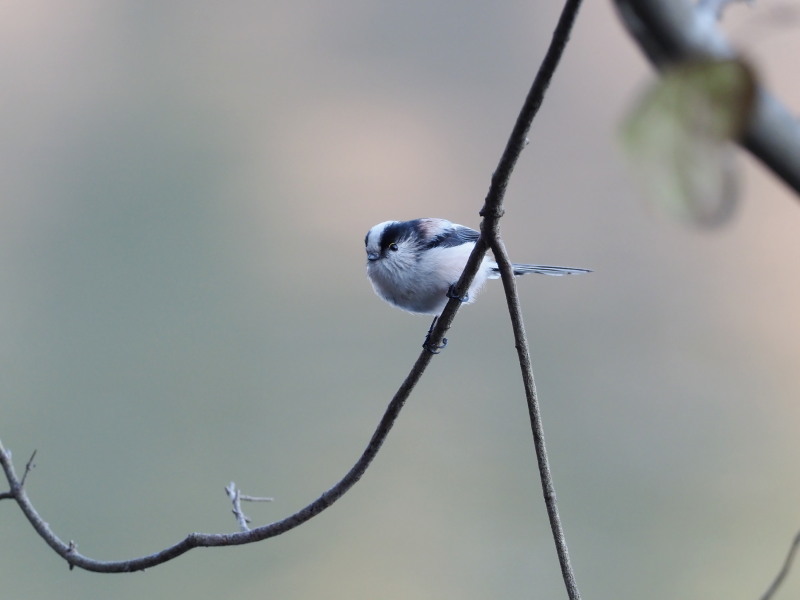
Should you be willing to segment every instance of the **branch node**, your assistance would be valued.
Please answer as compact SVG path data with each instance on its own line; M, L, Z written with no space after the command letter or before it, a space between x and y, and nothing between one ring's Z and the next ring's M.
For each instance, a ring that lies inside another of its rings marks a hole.
M505 209L501 206L493 204L489 205L486 205L480 210L479 215L485 219L490 219L499 220L505 213Z
M240 490L236 487L235 482L230 482L230 484L224 488L233 505L232 513L234 514L239 525L241 531L245 532L250 530L249 525L248 524L252 521L243 512L241 508L241 501L252 497L241 495ZM269 501L272 499L261 498L255 501Z
M70 540L66 551L66 555L64 557L67 561L69 570L72 571L76 565L70 560L70 555L77 553L77 544L74 540Z

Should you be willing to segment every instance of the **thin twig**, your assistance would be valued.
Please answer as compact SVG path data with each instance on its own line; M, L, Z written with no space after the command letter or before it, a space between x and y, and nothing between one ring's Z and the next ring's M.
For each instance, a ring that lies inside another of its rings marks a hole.
M35 466L34 460L37 452L37 450L34 450L31 455L27 463L26 462L25 470L22 477L20 481L20 487L24 487L27 478L29 474Z
M544 435L543 423L539 406L528 343L526 334L512 265L502 241L498 239L491 244L491 248L500 269L513 330L524 387L545 504L564 580L570 600L580 599L580 594L570 560L566 538L561 522L557 505L556 493L549 464Z
M502 204L505 188L519 156L527 141L527 134L533 119L540 108L543 98L568 41L570 32L581 4L581 0L567 0L553 36L553 40L526 99L505 150L484 207L481 213L484 217L482 231L499 265L506 296L525 391L544 499L566 589L570 600L579 600L581 596L570 560L568 547L558 511L556 494L546 450L543 426L536 391L528 344L512 267L499 232L499 220L502 215Z
M761 598L761 600L770 600L782 584L785 578L788 574L795 556L800 545L800 531L795 536L783 564L781 569L767 590Z
M240 494L240 500L250 502L273 502L275 498L271 497L258 497L242 494Z
M231 481L229 485L225 487L225 491L233 505L232 511L236 518L242 532L250 529L248 524L252 521L243 512L241 506L241 502L245 501L252 502L271 502L275 499L271 497L259 497L242 494L235 484L236 483Z
M249 531L249 524L251 521L243 512L241 508L241 498L240 493L234 482L232 482L227 486L225 487L225 491L232 503L233 507L232 511L239 525L241 531Z

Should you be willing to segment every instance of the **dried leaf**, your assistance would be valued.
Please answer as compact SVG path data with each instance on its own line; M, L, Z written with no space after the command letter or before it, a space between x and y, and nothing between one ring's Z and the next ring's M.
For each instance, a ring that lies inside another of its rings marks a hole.
M683 63L665 71L660 79L645 93L626 118L622 127L623 145L644 185L647 194L655 204L671 213L701 225L713 225L723 222L732 214L737 195L736 175L733 166L733 142L742 134L752 111L756 88L755 76L750 68L740 60L705 60Z

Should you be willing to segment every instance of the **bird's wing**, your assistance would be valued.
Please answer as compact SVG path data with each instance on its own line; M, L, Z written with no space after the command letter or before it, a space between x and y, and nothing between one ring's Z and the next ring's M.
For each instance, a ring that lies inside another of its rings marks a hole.
M467 227L461 225L453 224L453 226L443 231L429 242L427 248L442 247L454 247L469 243L475 243L479 237L479 232Z

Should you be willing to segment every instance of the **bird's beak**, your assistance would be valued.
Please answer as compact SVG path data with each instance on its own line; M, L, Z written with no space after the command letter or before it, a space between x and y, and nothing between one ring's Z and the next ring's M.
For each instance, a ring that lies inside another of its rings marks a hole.
M367 252L367 255L368 261L374 261L378 260L380 256L379 253L373 252Z

